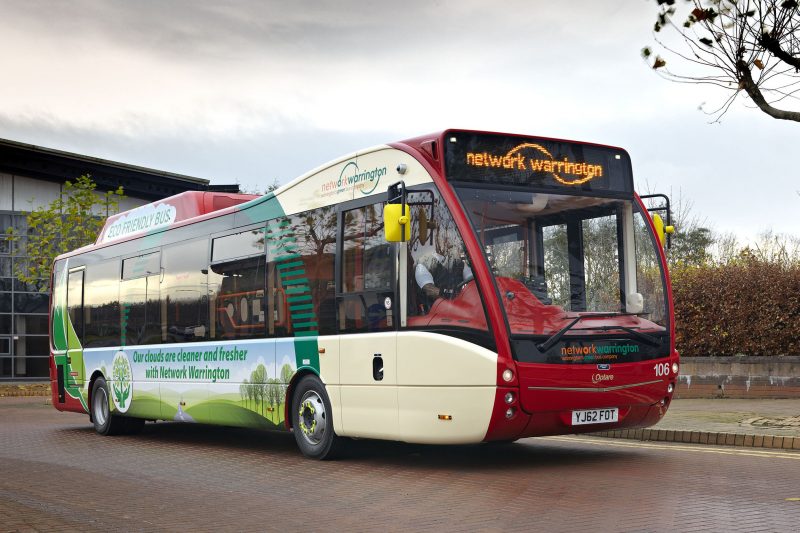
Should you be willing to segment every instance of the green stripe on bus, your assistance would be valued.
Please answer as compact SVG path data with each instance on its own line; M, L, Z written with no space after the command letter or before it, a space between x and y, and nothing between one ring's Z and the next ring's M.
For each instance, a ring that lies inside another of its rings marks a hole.
M291 305L290 308L291 311L298 311L308 309L313 309L313 304L303 304L299 305ZM310 296L307 298L310 299Z
M306 275L305 274L305 269L297 269L299 270L295 270L283 272L280 273L281 278L288 278L294 276Z
M288 268L292 268L300 266L304 266L302 261L295 261L288 263L284 263L277 265L278 270L283 270Z
M318 332L296 332L294 341L296 362L297 369L304 368L310 368L319 374L320 368L319 361Z
M299 319L314 318L315 316L316 315L312 312L310 313L292 314L291 317L293 321Z
M291 303L293 302L308 301L309 301L313 298L309 295L302 295L298 296L292 296L287 298L287 301Z
M308 286L296 286L294 287L289 287L284 291L288 294L297 294L307 292L311 291L310 290Z
M284 286L293 285L298 285L302 284L307 286L309 282L310 281L306 278L295 278L297 279L285 280L282 282Z
M318 327L318 322L314 321L309 322L294 323L291 325L295 328L307 328Z

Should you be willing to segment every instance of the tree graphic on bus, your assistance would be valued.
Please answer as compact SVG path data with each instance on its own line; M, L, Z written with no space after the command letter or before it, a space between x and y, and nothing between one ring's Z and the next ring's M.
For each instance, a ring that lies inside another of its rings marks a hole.
M256 413L277 425L283 421L283 409L288 384L294 373L294 369L288 364L283 365L280 372L280 377L270 378L266 368L263 364L259 364L251 373L249 379L244 379L239 387L240 399L240 405L251 411Z

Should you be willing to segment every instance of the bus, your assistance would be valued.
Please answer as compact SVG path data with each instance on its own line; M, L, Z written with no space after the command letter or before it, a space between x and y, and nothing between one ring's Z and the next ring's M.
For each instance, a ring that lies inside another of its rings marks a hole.
M621 148L555 139L465 130L448 130L364 150L332 161L263 196L212 192L186 192L109 217L95 243L56 258L52 272L50 372L53 404L57 410L86 413L101 435L136 433L149 421L171 421L292 431L301 453L318 460L337 456L352 438L439 444L463 444L651 426L662 418L670 405L679 370L671 292L663 245L667 228L634 191L630 156Z

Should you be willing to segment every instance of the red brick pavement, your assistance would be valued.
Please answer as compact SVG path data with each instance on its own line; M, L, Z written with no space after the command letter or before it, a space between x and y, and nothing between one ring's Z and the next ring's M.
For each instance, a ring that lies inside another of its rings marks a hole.
M148 424L142 435L116 438L95 436L86 416L57 412L37 398L0 399L0 531L122 530L129 531L294 531L373 531L377 530L518 531L791 531L800 523L800 502L786 500L800 496L800 453L651 444L596 438L529 439L509 446L428 447L391 443L358 443L346 459L328 463L304 459L295 448L291 435L174 424Z

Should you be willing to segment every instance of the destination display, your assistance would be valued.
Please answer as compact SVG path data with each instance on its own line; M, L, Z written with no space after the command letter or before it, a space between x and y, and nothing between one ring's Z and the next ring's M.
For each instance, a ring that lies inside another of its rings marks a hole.
M525 186L529 188L551 190L610 193L624 197L632 196L633 186L630 158L623 150L605 147L545 139L465 132L449 132L444 136L446 175L449 181L482 183L513 186Z

